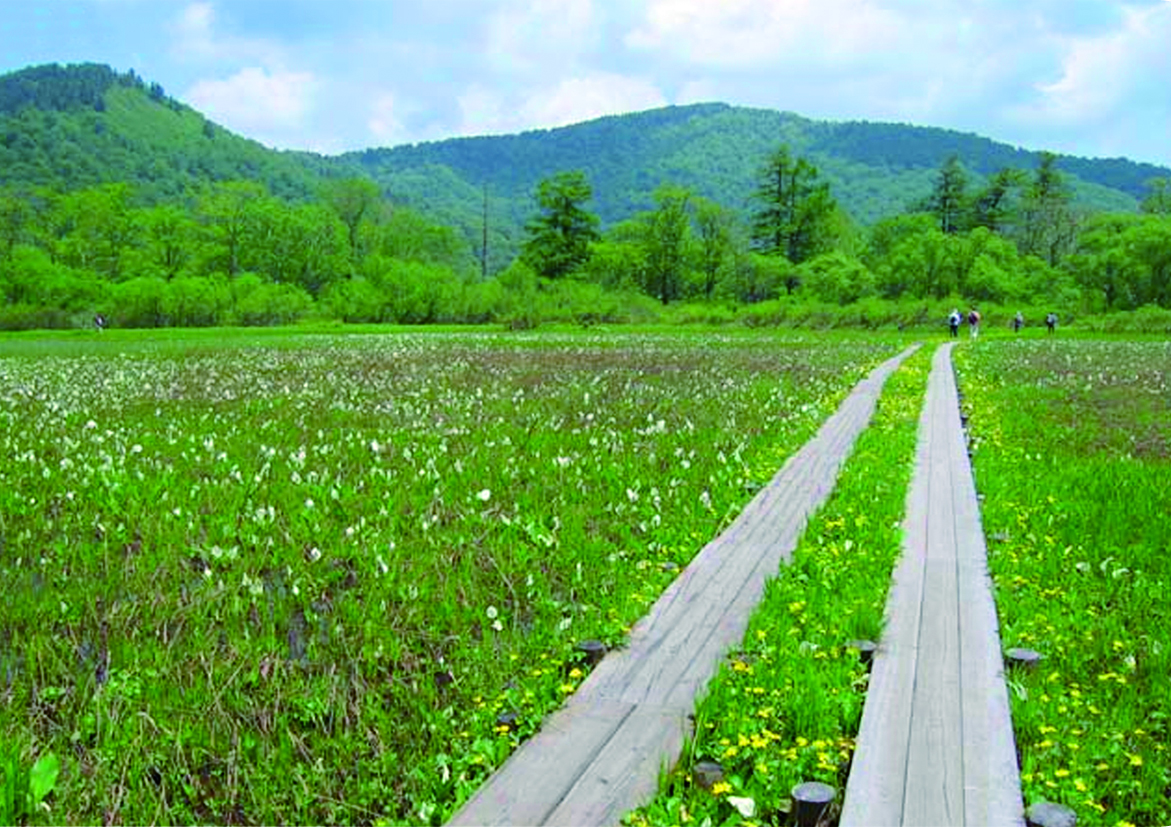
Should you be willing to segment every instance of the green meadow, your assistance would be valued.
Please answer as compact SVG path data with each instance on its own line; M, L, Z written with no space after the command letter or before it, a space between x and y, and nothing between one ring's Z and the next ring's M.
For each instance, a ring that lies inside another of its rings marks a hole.
M576 330L528 332L374 329L168 331L7 336L0 341L0 818L12 823L442 823L588 674L582 641L617 646L671 580L781 466L869 369L910 342L909 336L737 330ZM1168 823L1168 548L1171 483L1167 341L993 334L955 349L1005 647L1030 647L1044 656L1037 667L1008 672L1026 804L1048 799L1074 807L1082 824ZM863 433L836 489L773 584L744 639L696 708L696 734L655 800L628 818L633 823L781 823L792 784L817 779L844 789L867 680L849 640L879 637L933 341L889 379L870 430ZM700 760L719 760L727 772L720 785L698 788L690 772Z
M0 344L0 735L6 759L26 773L44 755L61 762L52 791L33 804L23 786L13 797L12 819L44 822L299 823L440 823L580 683L587 669L576 646L589 639L615 646L676 574L807 438L865 372L903 346L895 337L845 337L767 332L392 332L344 334L214 332L5 338Z

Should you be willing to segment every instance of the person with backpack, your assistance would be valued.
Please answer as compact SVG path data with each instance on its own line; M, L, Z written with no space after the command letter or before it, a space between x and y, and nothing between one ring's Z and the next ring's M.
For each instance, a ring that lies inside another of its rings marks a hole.
M1022 314L1019 310L1015 315L1012 324L1014 333L1019 333L1024 323L1024 319Z
M1058 319L1057 314L1053 312L1049 312L1046 317L1046 322L1047 332L1050 334L1054 333Z
M971 338L976 339L979 334L979 326L981 317L979 312L973 307L968 314L968 321L970 329Z
M954 338L958 337L958 330L963 318L957 308L953 308L948 317L948 323L951 337Z

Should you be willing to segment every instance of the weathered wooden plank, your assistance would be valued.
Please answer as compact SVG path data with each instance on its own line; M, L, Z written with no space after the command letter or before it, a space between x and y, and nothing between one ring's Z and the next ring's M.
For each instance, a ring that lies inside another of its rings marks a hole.
M738 644L767 579L792 552L809 514L825 499L859 432L869 420L885 380L915 348L911 348L875 369L801 450L795 454L721 535L705 546L632 631L626 648L608 654L565 706L488 781L450 823L455 824L617 823L621 815L653 793L661 766L677 759L694 702L730 646Z
M841 821L841 825L974 825L1023 823L1023 812L995 612L976 495L958 411L956 389L950 363L950 345L937 351L922 414L914 475L908 495L902 556L894 575L886 609L887 625L875 661Z
M680 752L690 727L686 710L659 710L642 706L627 718L559 805L543 823L550 825L595 825L618 824L621 818L631 807L630 803L648 800L657 791L659 775Z
M930 389L921 411L918 427L919 438L903 524L902 554L894 572L884 612L884 632L874 659L841 819L842 826L895 825L902 823L911 720L919 655L919 630L926 575L927 551L928 500L915 485L930 475L931 454L930 449L934 418Z
M541 730L516 751L493 776L450 821L450 825L541 825L559 805L582 773L604 748L613 734L635 709L632 705L614 701L599 700L588 704L570 704L544 721Z

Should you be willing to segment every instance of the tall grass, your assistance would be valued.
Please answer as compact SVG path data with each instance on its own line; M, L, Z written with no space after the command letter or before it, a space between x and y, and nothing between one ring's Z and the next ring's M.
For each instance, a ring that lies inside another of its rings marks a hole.
M588 638L615 644L688 560L813 431L859 377L900 345L891 338L850 339L753 333L618 334L421 334L140 337L5 341L0 364L0 739L30 756L53 752L63 763L47 820L61 822L278 823L440 823L585 676L574 646Z

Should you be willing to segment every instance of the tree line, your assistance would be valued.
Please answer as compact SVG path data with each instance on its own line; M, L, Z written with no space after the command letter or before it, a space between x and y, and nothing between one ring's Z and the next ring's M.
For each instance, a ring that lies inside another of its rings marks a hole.
M781 146L762 163L750 213L745 217L676 186L664 185L655 192L656 207L599 234L596 221L586 208L591 189L581 172L561 173L541 183L537 193L542 213L531 223L521 262L548 280L570 275L612 287L635 288L666 303L682 300L722 300L748 304L781 298L845 305L869 298L897 301L943 299L1000 305L1022 304L1096 313L1133 310L1148 304L1171 309L1171 182L1155 178L1139 213L1087 214L1076 210L1072 188L1056 166L1057 156L1045 153L1034 172L1004 167L975 187L959 159L951 156L938 171L931 194L902 213L861 232L838 205L814 164Z
M769 303L845 306L868 300L899 304L949 301L1097 313L1171 306L1171 183L1155 179L1139 213L1084 214L1074 207L1073 191L1050 154L1032 172L1007 168L975 181L956 156L941 165L929 196L864 231L842 210L814 163L781 146L762 160L748 211L737 211L668 182L654 190L653 207L605 229L590 207L593 193L584 172L564 171L539 182L519 256L501 272L486 278L487 232L481 249L471 249L463 236L391 201L372 181L360 177L327 180L311 200L288 202L255 182L229 181L206 185L175 202L149 205L129 184L105 184L63 193L45 188L0 190L0 328L77 326L98 312L120 327L286 323L311 316L353 322L503 322L522 327L551 317L584 320L653 318L674 305L749 307Z

